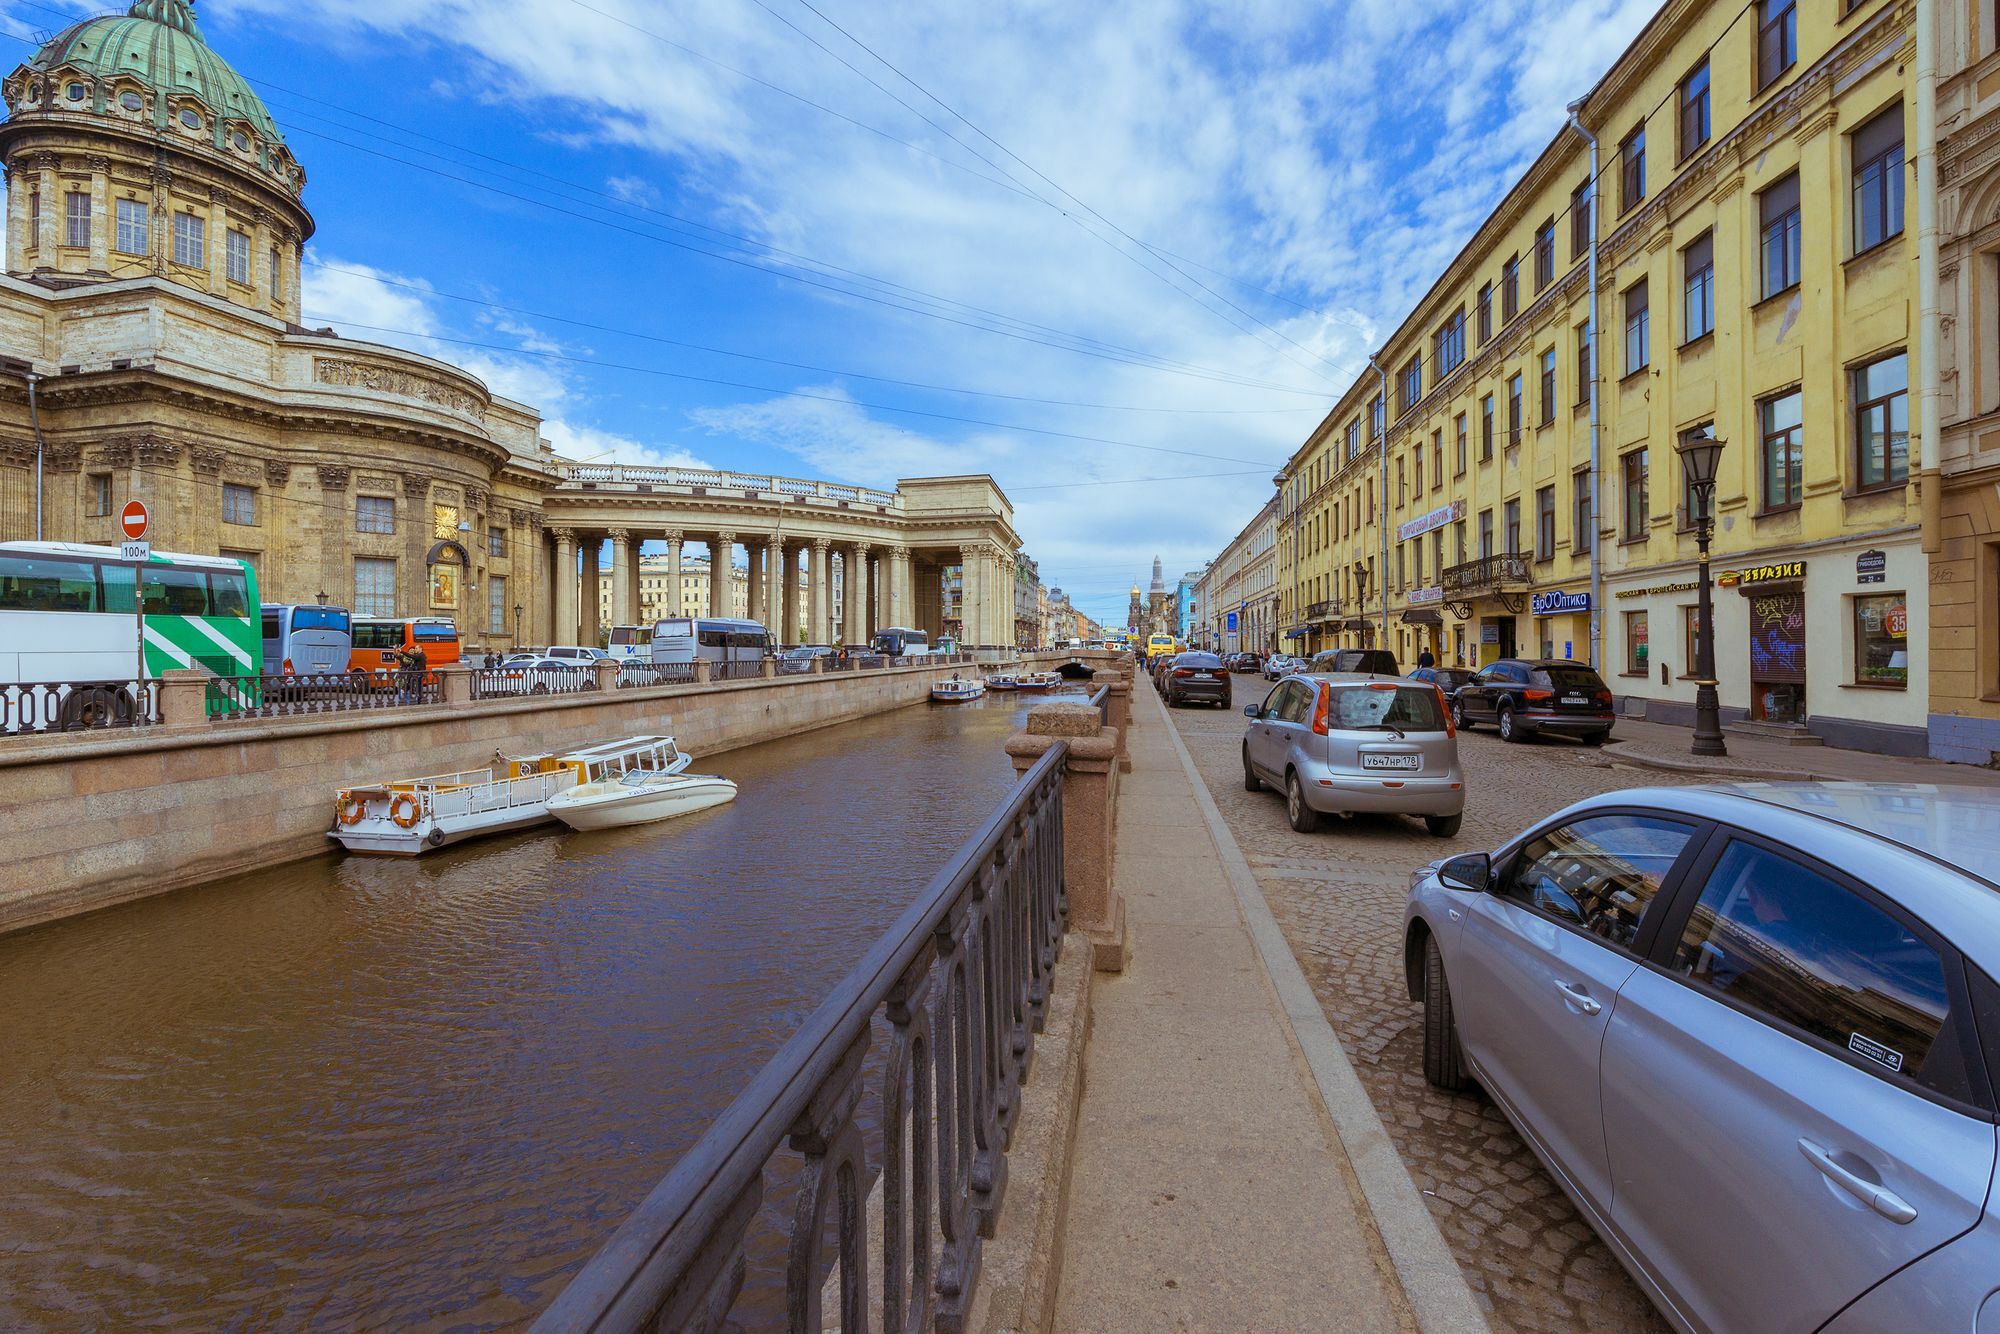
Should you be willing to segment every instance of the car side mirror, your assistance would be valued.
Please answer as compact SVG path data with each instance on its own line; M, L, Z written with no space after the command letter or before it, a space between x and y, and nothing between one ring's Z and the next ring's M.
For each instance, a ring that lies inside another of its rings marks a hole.
M1257 718L1260 713L1260 708L1257 704L1244 705L1242 712L1244 716L1250 718Z
M1440 864L1437 874L1439 882L1448 888L1471 892L1484 892L1490 883L1492 871L1492 859L1489 853L1477 852L1452 858Z

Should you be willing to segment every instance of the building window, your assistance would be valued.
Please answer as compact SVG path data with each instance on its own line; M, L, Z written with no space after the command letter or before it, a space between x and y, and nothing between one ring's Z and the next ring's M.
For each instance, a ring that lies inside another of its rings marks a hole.
M88 248L91 243L92 217L91 199L88 193L72 191L65 194L65 235L64 244L69 247Z
M1490 394L1483 397L1481 401L1482 419L1482 433L1481 462L1489 461L1493 458L1494 442L1494 398Z
M1510 499L1503 504L1505 549L1507 554L1518 554L1520 550L1520 500Z
M1413 469L1413 488L1420 501L1424 486L1424 453L1422 447L1418 445L1412 449Z
M1458 414L1455 419L1455 459L1454 476L1464 475L1468 465L1468 427L1466 414Z
M1509 258L1503 266L1501 288L1501 317L1503 324L1516 316L1519 308L1519 256L1515 255Z
M1438 329L1435 337L1434 378L1441 381L1464 361L1464 316L1462 308L1456 312Z
M87 513L91 516L108 516L112 511L112 475L107 473L89 474L89 507Z
M1621 212L1628 211L1644 200L1646 194L1645 173L1645 128L1643 122L1620 143L1621 185Z
M1444 550L1444 532L1441 527L1432 531L1432 550L1433 566L1437 579L1441 584L1445 567Z
M396 563L394 559L368 558L357 558L355 562L355 597L353 610L356 615L365 616L392 617L396 614Z
M1624 613L1625 663L1625 670L1627 675L1648 675L1649 671L1648 613L1644 611L1633 611Z
M1594 543L1594 529L1590 472L1586 469L1574 473L1572 479L1574 502L1574 524L1572 538L1572 554L1584 554L1590 551Z
M1709 62L1705 57L1683 80L1679 89L1679 158L1683 161L1707 143L1711 136L1710 100L1709 95L1710 74Z
M252 525L256 523L255 504L256 492L253 488L225 483L223 487L223 522L231 524Z
M1493 540L1494 534L1492 509L1481 510L1479 517L1478 554L1482 561L1493 556Z
M1537 532L1537 557L1541 560L1552 560L1556 553L1556 498L1554 485L1539 487L1536 496Z
M1647 450L1642 448L1622 456L1624 508L1623 538L1628 541L1644 539L1648 524L1647 477Z
M205 219L193 213L174 214L173 227L173 258L175 263L193 267L205 267Z
M1407 505L1407 480L1406 461L1404 457L1399 455L1396 460L1397 499L1396 504L1399 509Z
M42 201L40 191L31 191L29 209L29 249L39 250L42 210Z
M1443 433L1441 429L1433 432L1432 443L1432 490L1440 489L1444 480Z
M1902 233L1904 224L1903 135L1903 112L1900 102L1874 117L1852 136L1854 250L1858 254Z
M1453 527L1455 540L1454 544L1457 562L1461 564L1465 563L1467 559L1467 530L1465 521L1461 519L1454 521Z
M1580 407L1588 402L1593 382L1593 372L1590 337L1590 327L1587 322L1576 327L1577 403Z
M1415 406L1422 396L1421 356L1413 355L1403 369L1400 377L1399 392L1399 415L1406 414Z
M1681 609L1684 652L1683 664L1686 674L1692 674L1699 659L1699 605L1684 605ZM1712 615L1719 626L1719 609L1712 609Z
M1796 15L1796 0L1757 0L1757 42L1756 65L1758 91L1762 91L1792 67L1797 60Z
M1683 342L1692 342L1712 332L1714 325L1713 287L1714 283L1712 233L1705 233L1682 251L1684 282L1684 323Z
M279 249L273 245L269 252L269 268L272 300L282 300L284 295L284 274L281 266Z
M1590 181L1586 180L1572 192L1570 204L1572 239L1572 260L1585 258L1590 246L1592 232L1594 197Z
M1647 367L1650 362L1650 330L1648 280L1642 279L1624 292L1625 328L1625 373L1629 375Z
M1359 455L1361 444L1359 419L1349 423L1346 429L1346 457L1351 460Z
M1534 251L1535 273L1535 289L1538 294L1547 288L1553 281L1555 269L1555 224L1552 218L1543 223L1536 231Z
M1490 282L1480 288L1477 300L1477 336L1481 345L1490 340L1493 334L1492 304L1493 288Z
M498 558L506 556L506 539L504 530L499 527L489 527L487 535L487 548L489 556Z
M1386 431L1385 399L1379 395L1371 400L1370 419L1371 441L1381 439Z
M1792 508L1800 504L1802 495L1802 393L1795 389L1790 392L1762 400L1759 404L1763 509L1767 512Z
M1801 219L1798 175L1794 173L1759 195L1761 226L1761 299L1767 299L1799 284L1801 271Z
M250 240L247 234L231 228L226 234L225 258L227 279L231 282L247 285L251 282L250 265Z
M507 579L503 576L489 576L487 583L488 603L487 632L493 634L506 634L508 629L506 598Z
M116 229L115 248L121 254L144 256L150 252L150 210L147 202L130 199L120 199L115 202Z
M1858 596L1853 600L1855 640L1855 681L1860 684L1906 687L1908 679L1908 644L1906 598L1901 592L1880 595Z
M357 497L355 515L355 530L362 533L393 534L396 530L395 502L392 498L362 495Z
M1853 371L1851 392L1854 400L1857 484L1864 489L1903 484L1907 479L1908 414L1907 405L1907 370L1905 353L1899 352Z
M1396 587L1400 590L1406 586L1407 578L1407 543L1398 543L1396 547Z
M1521 375L1517 373L1508 380L1508 444L1513 445L1518 444L1521 438L1523 418L1523 384Z
M1540 425L1547 426L1554 422L1556 414L1556 351L1550 347L1541 354L1541 408Z

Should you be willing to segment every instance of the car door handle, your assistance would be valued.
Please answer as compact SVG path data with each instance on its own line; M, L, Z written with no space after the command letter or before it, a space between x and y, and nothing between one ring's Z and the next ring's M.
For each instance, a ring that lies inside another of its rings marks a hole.
M1897 1224L1907 1224L1917 1219L1918 1211L1900 1197L1880 1184L1868 1181L1842 1166L1829 1151L1802 1136L1797 1142L1800 1151L1819 1171L1841 1188L1882 1216Z
M1556 989L1562 994L1566 1004L1576 1011L1586 1016L1594 1016L1601 1012L1602 1006L1600 1002L1590 995L1586 989L1574 983L1556 982Z

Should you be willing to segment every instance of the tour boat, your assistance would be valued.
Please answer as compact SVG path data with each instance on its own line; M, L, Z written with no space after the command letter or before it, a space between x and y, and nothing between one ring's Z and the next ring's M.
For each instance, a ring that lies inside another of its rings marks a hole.
M1020 684L1015 676L1007 674L997 674L986 677L985 684L989 689L997 691L1009 691L1016 690Z
M507 756L495 753L505 767L430 776L343 788L337 792L335 818L328 835L353 852L411 856L480 835L528 827L549 819L549 800L579 782L579 772L558 755Z
M642 737L576 752L564 758L582 774L582 780L549 799L548 812L575 830L595 830L647 823L684 815L735 800L737 784L720 776L685 773L693 758L679 751L672 737Z
M1020 678L1017 683L1017 688L1021 690L1035 691L1048 690L1059 684L1061 679L1056 673L1046 672L1039 672Z
M955 676L947 680L934 683L930 689L930 697L933 702L965 702L981 698L986 691L986 684L978 679L966 679Z

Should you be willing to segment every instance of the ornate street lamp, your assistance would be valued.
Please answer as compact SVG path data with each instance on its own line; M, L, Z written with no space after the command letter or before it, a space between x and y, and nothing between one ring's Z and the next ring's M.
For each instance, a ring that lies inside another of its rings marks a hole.
M1725 442L1715 437L1711 427L1703 426L1684 434L1677 446L1690 490L1699 508L1694 516L1699 561L1696 662L1696 713L1691 753L1698 756L1723 756L1728 753L1720 727L1714 661L1712 587L1709 549L1713 530L1713 501L1719 457Z
M328 600L328 594L322 589L315 594L318 605L325 606Z
M521 637L521 623L524 609L522 605L517 603L514 608L515 629L514 640L517 648Z

